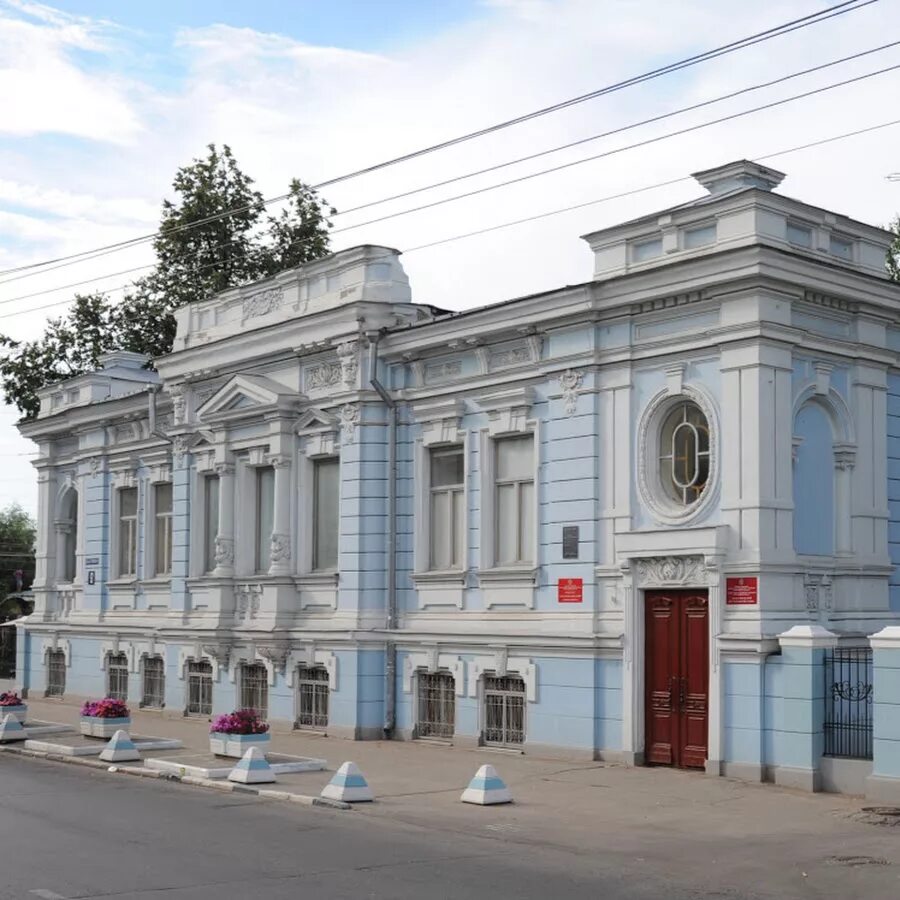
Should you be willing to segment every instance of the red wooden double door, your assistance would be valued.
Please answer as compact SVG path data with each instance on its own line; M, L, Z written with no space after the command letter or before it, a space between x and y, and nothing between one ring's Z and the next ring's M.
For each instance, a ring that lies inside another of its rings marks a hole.
M708 598L705 591L654 591L645 593L646 623L646 685L645 708L646 715L645 754L647 763L689 768L703 767L707 758L708 736L709 625L708 620Z

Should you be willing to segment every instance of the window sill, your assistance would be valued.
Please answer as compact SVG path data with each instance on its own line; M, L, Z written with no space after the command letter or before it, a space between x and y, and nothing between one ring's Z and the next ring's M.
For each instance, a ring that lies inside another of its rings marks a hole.
M124 589L128 588L133 589L137 587L139 582L137 580L134 576L125 576L127 577L109 580L106 585L111 589Z
M146 579L140 582L142 586L150 588L159 587L168 587L171 582L171 574L156 576L150 579Z
M523 566L508 566L479 570L478 575L480 583L504 583L529 584L533 587L536 582L537 568L530 564Z
M303 573L293 576L298 586L315 587L336 587L339 580L339 572L336 570L323 570Z
M411 576L413 583L417 585L427 585L436 584L460 586L465 585L466 575L466 570L458 569L451 570L432 570L413 573Z

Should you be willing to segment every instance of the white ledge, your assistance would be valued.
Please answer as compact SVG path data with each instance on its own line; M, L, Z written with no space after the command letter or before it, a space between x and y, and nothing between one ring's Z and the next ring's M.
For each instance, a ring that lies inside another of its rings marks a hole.
M838 639L837 635L820 625L814 624L812 625L796 625L778 636L778 641L782 648L787 647L792 647L809 649L830 648L836 646Z

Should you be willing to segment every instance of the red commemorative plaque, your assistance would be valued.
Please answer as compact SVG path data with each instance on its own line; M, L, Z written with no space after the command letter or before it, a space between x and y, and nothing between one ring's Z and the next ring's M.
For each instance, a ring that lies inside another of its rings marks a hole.
M558 582L558 603L579 603L583 602L583 578L561 578Z
M727 577L726 582L726 605L756 605L758 601L758 578L754 577Z

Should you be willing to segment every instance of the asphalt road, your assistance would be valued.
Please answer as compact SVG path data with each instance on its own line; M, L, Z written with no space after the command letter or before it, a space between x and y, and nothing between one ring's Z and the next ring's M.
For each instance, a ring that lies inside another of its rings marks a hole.
M5 755L0 756L0 899L5 900L120 898L131 900L222 900L226 898L417 898L517 898L603 898L607 900L680 900L710 896L741 900L754 896L730 890L713 894L684 892L666 883L665 873L648 873L643 879L625 878L614 856L522 845L505 839L503 834L463 834L453 831L375 820L354 811L334 811L109 774L84 768Z

